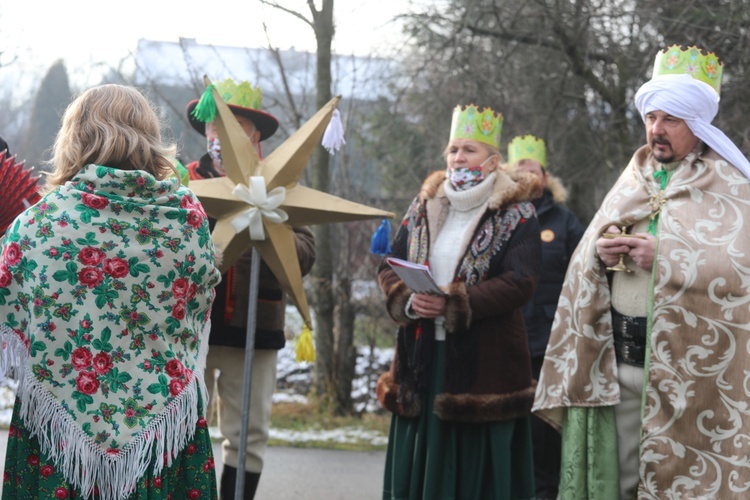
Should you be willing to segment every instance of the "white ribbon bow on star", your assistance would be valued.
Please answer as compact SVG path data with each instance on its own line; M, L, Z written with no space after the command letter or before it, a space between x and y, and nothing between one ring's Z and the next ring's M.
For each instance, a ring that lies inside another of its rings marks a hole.
M267 193L264 177L260 176L249 177L249 187L241 184L236 185L232 192L233 195L252 206L238 215L231 222L236 234L248 227L251 240L266 240L262 221L263 217L274 223L284 223L288 218L288 214L283 210L278 208L285 199L286 191L283 186L276 187Z

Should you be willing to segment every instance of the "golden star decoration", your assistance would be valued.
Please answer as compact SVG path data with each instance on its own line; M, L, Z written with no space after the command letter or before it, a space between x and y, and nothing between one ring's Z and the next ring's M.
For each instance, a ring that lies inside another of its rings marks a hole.
M293 301L308 327L312 326L294 239L293 227L379 218L394 218L392 213L349 201L323 192L299 185L298 181L341 97L335 97L265 159L260 159L255 148L226 104L214 88L213 93L217 108L215 123L222 148L222 159L227 173L226 177L191 181L189 187L197 195L208 215L217 220L212 235L215 247L224 255L218 269L225 273L245 251L255 245L263 259ZM260 198L285 190L282 202L266 209L248 203L233 193L253 191L252 184L257 184L260 176L265 182L265 191ZM262 219L263 239L253 239L251 235L252 223L250 218ZM282 223L273 213L283 211L287 217ZM243 225L245 229L237 231L234 225ZM211 82L205 78L207 87Z

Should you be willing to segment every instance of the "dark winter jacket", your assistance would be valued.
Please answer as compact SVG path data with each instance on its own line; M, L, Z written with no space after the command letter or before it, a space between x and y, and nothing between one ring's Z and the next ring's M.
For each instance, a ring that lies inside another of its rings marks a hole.
M443 393L437 396L434 408L422 409L421 402L426 391L434 344L434 321L425 319L413 320L406 315L405 308L411 292L386 263L380 264L379 283L385 295L388 312L399 325L396 350L390 371L380 377L377 387L378 399L386 409L404 416L417 416L422 411L434 411L443 421L484 422L508 420L529 414L534 394L527 340L521 309L534 293L541 264L540 257L539 228L529 199L538 182L534 176L499 170L487 209L476 227L467 229L465 241L456 242L466 249L455 273L455 280L448 287L444 328L446 332L446 364ZM450 206L443 187L445 170L433 174L426 180L419 195L411 205L393 242L393 256L424 264L432 241L446 219Z
M543 357L547 346L558 300L570 258L582 236L585 229L575 215L562 204L567 199L567 191L557 178L551 176L542 197L534 201L541 231L542 249L542 269L538 287L532 299L524 308L524 314L529 340L529 346L532 358Z
M250 275L252 259L252 251L247 251L222 277L222 281L215 289L216 295L211 314L211 332L208 345L219 345L244 348L246 344ZM277 350L283 348L285 344L284 328L286 303L286 295L278 281L266 264L261 260L259 276L255 341L255 348ZM312 232L306 228L293 228L295 244L302 275L309 273L315 261L315 244ZM186 167L193 179L201 177L196 169L201 164L197 160ZM213 231L214 220L209 219ZM208 155L204 155L204 164L207 160Z

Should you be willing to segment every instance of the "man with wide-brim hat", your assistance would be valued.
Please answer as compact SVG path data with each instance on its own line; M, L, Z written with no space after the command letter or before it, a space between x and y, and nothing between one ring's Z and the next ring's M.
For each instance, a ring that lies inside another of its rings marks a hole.
M230 78L214 85L258 150L261 142L269 138L277 131L279 123L276 117L259 109L261 104L262 94L260 88L251 86L248 82L243 82L238 85ZM207 139L208 153L188 166L192 179L202 179L223 176L224 172L221 165L218 138L213 122L206 123L197 118L195 111L201 99L195 99L187 104L187 116L192 127Z
M220 483L220 498L229 500L234 498L239 449L243 388L243 375L252 252L248 251L223 275L221 284L216 287L216 296L211 316L212 324L206 368L206 382L210 391L214 388L214 372L218 409L219 428L223 437L222 456L224 467ZM255 348L252 369L252 382L244 488L243 499L253 499L263 467L263 459L267 441L273 394L276 382L277 353L284 345L285 294L278 281L265 263L261 262L258 289ZM278 127L278 120L272 115L259 109L262 97L261 90L245 82L238 83L228 79L214 85L216 89L227 104L260 155L260 143L274 134ZM187 107L188 118L193 128L206 137L208 152L187 166L192 180L225 176L221 156L221 144L213 122L204 123L195 116L201 102L197 99L190 102ZM306 228L294 227L296 249L302 274L308 274L315 260L315 247L312 232Z

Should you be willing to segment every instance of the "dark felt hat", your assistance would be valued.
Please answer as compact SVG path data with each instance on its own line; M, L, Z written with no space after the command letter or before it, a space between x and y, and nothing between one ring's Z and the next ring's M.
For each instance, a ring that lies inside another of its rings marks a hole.
M251 120L260 134L260 140L262 141L273 135L278 128L279 122L273 115L260 110L261 92L259 88L253 87L247 82L236 83L231 79L227 79L215 85L216 89L221 97L235 115L243 116ZM193 111L199 103L199 98L188 103L187 108L187 115L192 127L201 134L205 136L205 123L193 117Z

